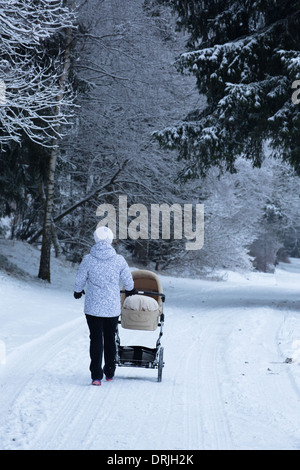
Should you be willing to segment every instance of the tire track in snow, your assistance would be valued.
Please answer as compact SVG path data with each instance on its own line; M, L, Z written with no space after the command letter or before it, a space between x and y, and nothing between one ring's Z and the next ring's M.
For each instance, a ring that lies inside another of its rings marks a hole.
M73 387L73 391L66 395L53 415L33 445L33 450L88 450L87 441L92 429L93 423L97 420L99 420L100 412L103 420L108 414L107 398L100 387L92 387L90 384Z
M57 357L57 363L63 370L67 370L70 358L74 364L74 381L67 384L67 394L61 386L56 396L56 405L54 410L49 417L44 427L39 434L33 445L33 449L46 449L69 450L86 449L86 442L90 434L94 422L101 416L105 418L109 412L109 404L101 387L92 387L90 378L83 381L77 374L81 367L86 369L86 375L89 376L88 366L89 362L88 353L88 335L86 331L83 337L81 332L81 337L73 337L73 347L69 346L62 350L60 356L66 356L65 363L62 357ZM82 358L81 363L77 358Z
M82 328L82 319L80 318L60 326L20 347L8 356L6 366L0 375L1 383L0 409L6 409L7 413L0 430L1 441L4 448L15 448L21 446L26 448L30 444L30 440L36 431L36 422L40 421L39 425L42 425L48 411L48 405L47 401L53 390L62 385L57 383L55 376L53 379L54 383L49 383L45 370L59 352L69 346L74 338Z
M186 401L185 412L185 448L193 448L206 450L213 449L229 449L232 445L232 440L224 405L224 399L221 388L222 376L223 371L220 370L222 353L220 346L223 335L226 334L224 324L224 317L222 312L210 312L208 316L205 313L197 318L197 327L192 331L198 331L198 335L194 336L193 344L186 361L185 375L187 386L185 390Z
M231 448L232 440L228 422L225 411L224 399L221 388L222 374L220 363L223 353L219 348L219 336L223 334L224 326L221 312L208 312L198 311L195 315L189 316L185 319L181 318L180 328L175 324L169 334L169 345L166 345L166 365L169 354L172 359L170 366L166 369L164 383L168 380L168 388L164 391L165 395L164 402L165 406L161 434L161 440L165 439L167 446L161 448L190 449ZM181 344L187 344L186 337L190 337L188 349L180 349ZM176 438L174 436L174 429L177 429ZM167 436L171 436L169 442Z
M278 337L283 318L282 313L266 308L253 310L245 309L240 311L239 316L238 328L228 336L227 348L224 348L227 365L227 376L231 378L231 388L227 392L229 412L237 429L233 429L234 439L238 444L238 449L252 449L261 448L263 441L265 450L287 449L294 448L292 442L298 439L298 449L300 441L300 421L298 413L293 413L292 409L299 400L299 391L286 396L287 390L293 390L287 385L289 364L285 364L281 358L278 345L279 341ZM242 357L238 357L238 353L242 353Z
M24 385L29 382L34 374L41 369L62 346L73 338L74 334L74 327L80 328L81 319L76 319L50 331L46 334L35 339L18 348L7 357L6 364L0 374L1 386L0 407L13 401L24 389ZM16 386L15 378L20 377L19 387Z
M289 319L286 319L286 315L284 312L282 321L280 324L276 333L275 341L279 357L282 359L282 363L285 365L287 364L285 361L287 357L286 351L283 351L284 346L282 344L282 338L284 343L288 337L291 343L293 336L293 321L290 323ZM292 367L286 367L287 374L290 380L292 386L297 396L300 402L300 382L297 382L294 376L291 371L294 365L297 367L297 364L293 364ZM298 338L295 340L298 342ZM298 312L296 312L297 317Z
M62 449L66 450L79 449L105 449L107 441L111 442L109 449L114 448L127 449L138 445L141 434L147 435L145 431L145 423L147 423L147 416L151 414L152 406L155 401L154 395L151 391L151 402L137 402L134 431L132 427L132 421L127 419L126 413L126 406L133 406L137 396L145 396L145 380L149 386L154 385L154 389L158 394L157 374L156 370L139 369L137 377L132 377L132 369L134 375L138 369L128 368L117 368L116 378L113 383L107 383L103 381L101 387L82 386L74 388L64 399L60 399L60 403L49 420L46 427L42 431L34 444L34 449ZM81 353L87 355L87 349ZM122 408L123 403L125 407L124 412ZM154 376L147 377L148 373ZM138 407L142 408L140 413ZM141 388L141 393L137 392Z
M194 443L199 444L198 434L201 433L201 426L197 419L197 404L193 402L193 408L194 412L190 413L190 408L186 402L186 393L193 378L189 377L185 379L186 375L186 366L190 363L190 359L194 352L195 345L191 341L187 350L181 348L182 339L188 337L191 333L191 326L188 322L184 322L178 331L177 324L173 324L168 334L168 343L165 348L165 355L166 363L163 375L164 390L164 394L161 398L164 404L163 415L160 421L160 430L158 441L162 443L160 449L172 449L195 448ZM188 441L187 432L192 439L187 448L182 444ZM188 421L188 426L185 425Z
M265 358L265 371L261 366L261 380L257 380L259 396L264 397L263 404L263 409L260 414L265 417L265 422L271 427L279 429L277 442L284 446L284 440L288 440L287 449L291 445L288 443L298 437L298 443L295 449L299 449L300 439L300 423L299 414L292 411L295 407L295 403L300 402L300 391L296 384L293 376L290 372L291 365L285 362L279 347L280 342L279 335L283 324L285 320L285 316L283 312L270 310L265 313L266 320L261 324L260 335L257 342L261 347L262 350L260 356ZM274 319L275 314L277 318L277 328L273 319L274 330L270 330L268 318L271 315ZM291 386L286 386L288 381ZM289 395L287 397L287 391L289 391ZM276 443L270 445L276 445Z

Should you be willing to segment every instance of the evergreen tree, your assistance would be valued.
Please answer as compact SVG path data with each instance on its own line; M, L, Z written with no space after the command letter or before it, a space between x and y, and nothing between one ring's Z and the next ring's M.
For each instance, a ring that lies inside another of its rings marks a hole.
M193 111L177 125L155 132L155 136L163 146L178 150L180 159L186 160L186 164L180 176L184 179L205 175L210 167L215 166L235 172L235 161L239 155L251 160L255 166L260 166L264 158L266 141L270 145L273 155L291 163L300 174L300 135L299 131L300 117L297 90L292 89L299 85L300 71L300 0L259 0L255 1L243 0L160 0L159 3L168 3L178 15L177 25L180 29L184 28L189 33L188 52L181 55L177 61L178 69L196 76L198 92L207 96L204 108Z

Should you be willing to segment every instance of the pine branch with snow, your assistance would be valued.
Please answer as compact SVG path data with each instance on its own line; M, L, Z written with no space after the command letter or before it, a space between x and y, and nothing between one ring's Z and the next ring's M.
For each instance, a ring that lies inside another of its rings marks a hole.
M177 61L179 71L194 75L199 93L206 96L207 103L205 108L196 110L174 127L161 130L153 133L163 146L176 149L180 158L187 161L186 176L204 175L210 167L216 165L234 171L236 158L240 155L250 159L255 165L260 166L264 158L264 143L269 140L274 154L291 163L300 174L299 114L297 107L292 101L292 83L300 77L300 15L299 2L278 0L273 2L243 2L239 0L210 2L168 0L178 16L178 26L187 30L190 36L187 45L189 51L182 54Z

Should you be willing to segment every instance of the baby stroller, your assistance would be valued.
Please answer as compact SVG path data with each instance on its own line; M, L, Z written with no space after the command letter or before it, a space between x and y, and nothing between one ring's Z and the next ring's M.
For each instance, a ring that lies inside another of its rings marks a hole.
M128 329L153 331L160 327L159 335L155 348L139 346L121 346L119 334L119 329L116 330L116 365L123 367L137 367L153 369L158 369L158 382L162 381L162 370L164 366L163 357L163 353L164 349L161 345L160 340L163 334L164 317L163 310L163 303L165 299L160 281L157 275L151 271L143 270L137 270L132 272L134 283L134 287L139 292L135 295L125 297L125 290L121 290L121 314L119 322L123 328Z

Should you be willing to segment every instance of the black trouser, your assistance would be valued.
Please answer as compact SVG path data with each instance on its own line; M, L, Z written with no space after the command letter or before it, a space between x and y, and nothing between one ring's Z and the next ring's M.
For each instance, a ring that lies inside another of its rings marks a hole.
M104 351L104 371L107 378L113 378L116 366L115 362L116 352L115 334L116 332L118 321L118 317L99 317L86 314L86 317L90 333L90 356L91 360L90 365L91 376L92 380L103 379L102 359Z

